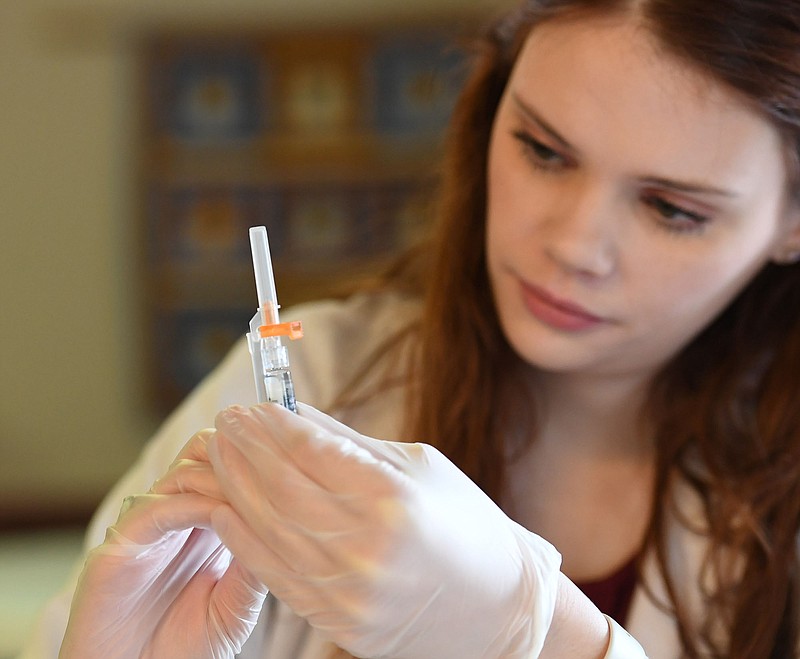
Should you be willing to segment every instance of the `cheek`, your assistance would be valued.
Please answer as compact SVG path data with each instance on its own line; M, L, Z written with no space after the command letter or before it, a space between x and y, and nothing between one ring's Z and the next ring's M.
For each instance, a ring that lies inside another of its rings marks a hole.
M505 252L508 248L519 244L531 227L534 209L541 204L542 192L535 189L530 176L526 176L521 166L506 154L496 154L490 162L489 176L487 183L487 206L486 229L487 248L490 258L499 251Z
M510 202L513 196L508 188L508 177L501 175L501 170L498 166L496 148L492 148L490 154L487 183L487 198L485 230L485 236L488 268L491 276L497 264L498 253L503 251L503 245L507 239L506 235L509 230L509 219L512 213Z
M512 197L500 195L495 197L488 205L485 232L486 266L491 284L496 287L500 284L510 267L519 267L519 263L527 263L534 258L534 247L531 240L525 234L526 229L524 219L520 219L520 210L514 205Z
M628 302L628 308L638 309L653 322L663 322L665 326L683 325L688 333L693 333L711 321L734 299L763 263L761 258L743 262L741 257L721 258L708 257L702 258L641 261L636 269L639 274L632 278L631 298Z

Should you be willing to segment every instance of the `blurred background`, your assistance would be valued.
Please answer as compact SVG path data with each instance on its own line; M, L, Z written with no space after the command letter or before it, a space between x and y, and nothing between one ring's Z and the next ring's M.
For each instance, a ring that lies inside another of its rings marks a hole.
M7 0L0 3L0 208L2 227L0 246L0 373L0 658L12 656L29 630L38 607L59 585L78 552L81 530L101 497L134 459L159 422L243 332L256 304L246 233L248 225L268 225L282 305L328 295L370 277L415 238L436 173L435 164L446 119L462 73L463 58L453 47L487 18L514 4L509 0L239 0L138 0Z

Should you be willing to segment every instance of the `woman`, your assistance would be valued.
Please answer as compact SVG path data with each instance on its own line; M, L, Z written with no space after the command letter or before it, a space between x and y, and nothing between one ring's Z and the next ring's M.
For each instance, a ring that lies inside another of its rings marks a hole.
M800 416L795 379L800 348L800 126L800 5L795 1L529 1L488 33L454 117L437 240L419 276L391 282L392 291L301 311L318 354L294 356L298 395L369 436L393 439L413 438L436 445L513 519L554 545L562 557L561 573L552 580L550 545L532 540L529 566L541 577L528 603L546 612L512 651L504 637L498 655L603 656L609 641L593 607L565 584L565 576L582 586L602 610L626 625L651 657L788 657L800 646L796 544L800 514ZM306 408L305 419L287 419L275 411L233 409L219 417L214 435L198 434L150 497L140 497L115 525L147 545L167 528L181 528L180 502L191 496L192 525L215 529L238 558L222 580L225 563L207 582L232 585L238 612L259 609L265 583L286 602L351 650L382 635L377 622L330 634L347 605L313 597L302 607L303 574L285 583L263 556L283 549L254 504L284 487L280 446L301 447L310 465L324 455L355 454L355 473L394 448L355 435ZM190 424L208 425L201 412L247 401L248 367L241 347L176 415L114 496L144 490L167 465ZM239 614L243 628L216 644L251 636L242 656L326 657L334 650L270 597L259 622ZM475 530L459 500L420 486L427 496L460 517L450 546L409 544L419 561L403 562L380 541L399 538L375 522L370 567L402 564L417 585L439 577L426 572L447 549L461 570L459 542ZM101 561L124 545L110 537L83 576L64 656L75 656L88 613L97 614L97 583L120 567ZM412 638L426 640L444 625L452 638L478 636L473 616L453 614L427 608ZM172 558L201 544L200 558L173 562L191 577L223 551L213 531L180 537ZM175 616L188 585L172 599L161 597L164 616L146 628L153 638L183 629ZM407 460L414 486L419 464L399 449L379 467L392 479ZM390 488L379 495L425 519L445 520ZM474 498L478 519L505 539L507 520ZM297 548L310 571L328 547L321 541ZM425 454L434 471L474 500L448 466ZM483 611L502 638L509 609ZM372 604L392 589L368 574ZM110 502L95 523L95 532L114 519ZM197 638L200 616L184 626L188 638ZM464 603L485 597L480 590L462 595Z

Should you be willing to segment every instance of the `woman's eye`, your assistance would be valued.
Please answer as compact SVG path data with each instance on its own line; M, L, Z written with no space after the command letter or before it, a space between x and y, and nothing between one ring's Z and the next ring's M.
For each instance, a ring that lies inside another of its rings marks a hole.
M525 131L515 131L513 134L514 138L522 145L524 155L537 167L546 170L553 170L563 167L566 163L565 158L560 154L535 138Z
M708 216L704 215L688 210L670 202L659 196L651 196L645 198L645 203L656 211L661 222L667 229L678 232L701 231L710 219Z

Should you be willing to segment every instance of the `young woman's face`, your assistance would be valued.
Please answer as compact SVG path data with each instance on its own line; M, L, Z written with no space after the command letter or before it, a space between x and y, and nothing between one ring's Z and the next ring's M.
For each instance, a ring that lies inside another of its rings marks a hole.
M501 326L512 346L526 361L549 371L623 376L651 374L709 323L781 247L791 226L785 200L786 168L777 131L731 92L657 49L644 29L624 20L599 19L582 22L552 21L535 29L524 45L498 110L489 151L487 245L489 274Z

